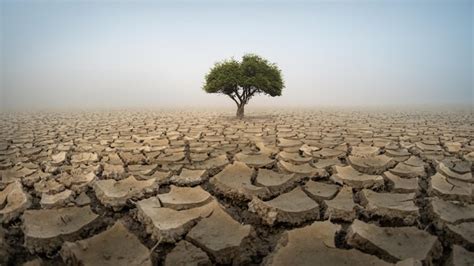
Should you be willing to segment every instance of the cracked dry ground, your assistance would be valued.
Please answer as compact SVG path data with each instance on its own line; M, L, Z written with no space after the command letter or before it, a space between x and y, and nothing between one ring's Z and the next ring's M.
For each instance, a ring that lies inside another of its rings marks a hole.
M474 214L473 175L474 147L472 114L459 112L307 111L258 112L240 122L224 112L199 112L145 111L1 114L0 163L0 265L197 265L229 264L244 265L474 265Z

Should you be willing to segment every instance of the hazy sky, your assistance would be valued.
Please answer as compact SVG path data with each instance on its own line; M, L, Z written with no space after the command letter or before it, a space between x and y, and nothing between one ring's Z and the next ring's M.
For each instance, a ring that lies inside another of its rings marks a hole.
M0 96L2 108L23 108L179 106L235 106L228 97L207 94L201 89L205 75L214 62L231 57L239 58L246 52L256 53L278 64L282 70L286 86L281 97L258 96L251 101L250 106L271 105L309 106L332 105L438 104L473 104L473 0L427 1L400 0L386 1L256 1L79 1L12 1L0 0L1 18Z

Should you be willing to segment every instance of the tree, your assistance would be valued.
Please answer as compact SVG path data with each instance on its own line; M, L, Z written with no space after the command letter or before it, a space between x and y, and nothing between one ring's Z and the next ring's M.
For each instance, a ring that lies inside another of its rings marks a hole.
M265 59L253 54L247 54L242 57L242 62L231 59L222 61L215 64L205 78L205 84L203 88L207 93L221 93L230 97L237 104L237 111L236 116L241 120L244 116L244 107L254 95L261 94L265 94L273 97L281 95L284 84L280 70L276 64L270 63Z

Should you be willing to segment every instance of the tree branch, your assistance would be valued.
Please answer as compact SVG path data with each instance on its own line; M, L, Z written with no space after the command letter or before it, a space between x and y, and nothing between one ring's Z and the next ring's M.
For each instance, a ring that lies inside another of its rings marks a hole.
M232 94L227 94L238 106L239 104L235 98Z
M244 88L244 94L245 96L244 99L246 105L248 102L255 93L257 90L257 88L254 88L253 90L250 88L246 88L245 90Z
M243 98L242 96L243 100L243 101L245 104L248 103L249 89L250 88L243 88L243 94L242 92Z
M252 97L257 90L257 88L255 88L250 92L249 96Z
M240 101L241 105L243 102L243 98L242 97L238 92L238 87L235 91L235 93L237 97Z

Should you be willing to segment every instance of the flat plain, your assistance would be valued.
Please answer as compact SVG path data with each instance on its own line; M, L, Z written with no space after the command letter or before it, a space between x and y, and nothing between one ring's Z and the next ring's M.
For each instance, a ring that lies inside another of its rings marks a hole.
M471 110L354 110L353 109L261 110L248 113L245 119L237 120L227 111L173 110L142 110L11 113L0 113L0 265L163 265L208 265L223 264L248 265L474 265L474 117Z

